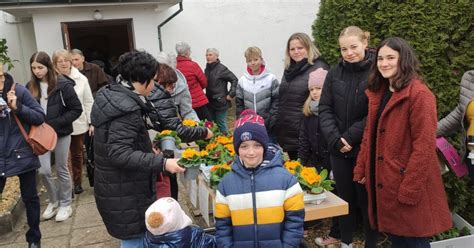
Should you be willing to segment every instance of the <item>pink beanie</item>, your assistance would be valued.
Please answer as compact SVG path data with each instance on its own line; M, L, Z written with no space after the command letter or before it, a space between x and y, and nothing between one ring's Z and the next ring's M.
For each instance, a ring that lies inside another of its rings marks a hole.
M318 68L318 69L314 71L309 74L308 85L308 89L310 89L314 87L317 87L322 88L328 71L325 70L321 68Z

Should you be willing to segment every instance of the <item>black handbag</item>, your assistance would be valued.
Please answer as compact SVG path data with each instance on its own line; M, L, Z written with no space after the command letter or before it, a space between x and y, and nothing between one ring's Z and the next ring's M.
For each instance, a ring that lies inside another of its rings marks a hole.
M88 180L91 187L94 187L94 172L95 168L94 155L94 151L93 147L94 147L93 137L94 136L90 137L90 142L89 147L87 151L86 169L87 173Z

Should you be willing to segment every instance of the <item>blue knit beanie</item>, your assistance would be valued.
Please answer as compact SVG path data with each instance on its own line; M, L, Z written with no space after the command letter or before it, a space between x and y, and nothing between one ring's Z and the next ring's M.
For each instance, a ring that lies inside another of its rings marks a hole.
M238 155L238 150L242 142L250 140L254 140L260 143L264 147L264 151L266 151L268 146L269 140L268 135L266 129L264 125L264 119L252 110L248 109L243 111L240 115L238 120L236 120L235 125L234 134L233 138L234 148Z

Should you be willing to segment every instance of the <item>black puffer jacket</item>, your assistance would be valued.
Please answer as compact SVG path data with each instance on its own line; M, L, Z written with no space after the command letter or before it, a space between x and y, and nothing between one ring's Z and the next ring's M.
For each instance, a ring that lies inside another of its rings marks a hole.
M221 64L220 60L218 60L211 64L207 63L205 70L205 74L208 81L208 85L206 89L206 94L209 101L209 107L216 110L225 110L231 106L231 102L226 99L227 94L231 97L235 97L238 79L227 67ZM230 81L231 85L230 89L229 91L227 86Z
M197 127L191 127L182 125L182 122L178 115L177 109L171 96L161 85L155 84L155 87L151 93L149 97L156 109L156 112L150 114L150 117L154 125L154 130L161 131L166 129L171 130L175 130L180 138L185 142L190 142L206 138L207 134L207 129L204 127L195 126Z
M322 59L317 59L313 65L307 64L301 68L300 73L290 81L286 80L284 75L282 79L279 90L279 107L275 126L273 132L276 134L279 145L286 151L298 151L299 145L299 135L300 129L304 116L302 111L304 103L309 95L308 84L308 80L309 74L319 68L322 68L328 71L329 67Z
M325 81L320 102L320 108L321 128L325 137L328 142L328 147L331 154L346 158L353 158L357 156L360 146L365 125L366 118L368 111L368 100L365 91L367 87L368 77L370 68L375 59L375 55L374 51L370 50L366 54L364 60L356 63L350 63L342 61L330 70ZM342 146L339 138L344 137L353 148L349 153L342 153L339 151Z
M58 75L56 88L51 93L48 97L46 116L46 123L53 127L59 137L70 135L73 131L72 123L83 113L82 105L74 89L75 83L73 80L66 76ZM40 89L39 82L34 82L38 84L38 88Z
M298 157L303 165L309 165L315 167L319 170L323 168L330 170L329 159L329 155L327 147L327 143L322 134L320 127L320 118L316 115L304 117L300 132L299 139L300 146L298 152Z
M141 100L139 96L123 86L118 84L106 85L97 93L91 115L92 124L95 128L94 149L96 166L95 171L95 195L96 205L110 235L119 239L132 239L142 237L146 230L145 223L145 211L155 199L155 189L156 175L163 171L164 161L163 157L153 153L152 146L147 130L144 116L150 111L150 107Z

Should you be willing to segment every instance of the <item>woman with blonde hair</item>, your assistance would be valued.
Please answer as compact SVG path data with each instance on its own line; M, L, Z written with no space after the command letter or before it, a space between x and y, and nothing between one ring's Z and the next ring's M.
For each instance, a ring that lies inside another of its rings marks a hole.
M51 169L51 151L39 156L41 166L38 172L42 178L48 193L49 203L43 214L43 219L49 219L55 216L55 221L63 221L69 218L72 214L72 185L67 163L68 154L73 128L72 123L82 114L82 107L74 88L75 82L67 77L57 74L50 58L45 52L38 52L31 55L30 62L32 77L27 87L46 112L46 123L52 126L58 136L57 146L53 152L55 153L55 163L57 179L53 177ZM68 63L63 60L55 60L56 64Z
M349 203L349 214L339 218L342 243L342 247L351 247L353 235L357 228L357 214L359 206L362 213L365 229L365 247L375 247L377 234L370 227L368 220L367 205L367 192L362 185L353 182L353 171L363 134L368 108L368 101L365 92L367 88L368 75L371 67L375 60L375 52L368 49L369 33L355 26L349 26L341 31L338 39L342 60L330 70L326 78L319 106L321 130L328 143L329 157L335 179L338 196ZM317 238L316 242L323 245L334 242L334 237Z
M64 49L60 49L53 53L53 63L56 71L74 80L75 84L74 88L82 105L83 112L79 118L73 122L73 131L71 135L70 158L69 170L72 176L74 187L74 193L79 194L83 192L82 183L82 169L84 158L83 152L84 140L84 135L88 132L89 136L93 136L93 126L90 125L90 115L93 103L93 95L88 80L84 75L80 73L78 69L72 66L72 56L70 52ZM61 61L65 61L65 63L57 63Z
M326 70L330 69L326 62L319 57L321 55L319 51L312 42L309 36L304 33L294 33L288 38L285 55L285 71L279 88L278 109L275 126L273 132L276 136L279 144L288 154L291 159L297 159L299 144L299 136L300 128L302 124L304 116L301 110L309 94L308 83L309 74L319 68Z

